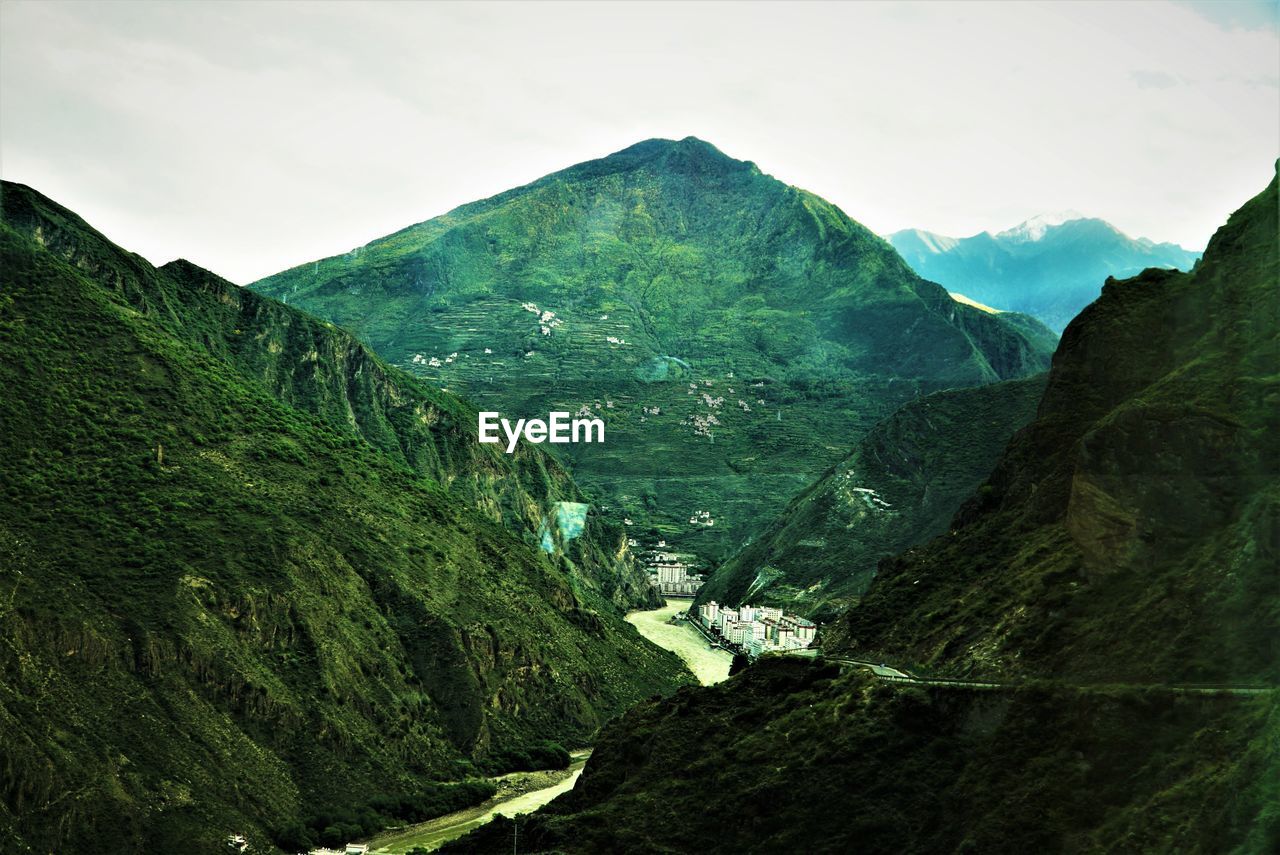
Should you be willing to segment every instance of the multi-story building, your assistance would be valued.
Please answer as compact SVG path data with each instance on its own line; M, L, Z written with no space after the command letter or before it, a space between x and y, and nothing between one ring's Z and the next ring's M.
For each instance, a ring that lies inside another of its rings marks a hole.
M647 564L653 583L663 595L695 595L703 582L702 578L693 572L694 565L686 560L687 556L677 553L656 550L648 555Z
M816 639L816 625L803 617L785 614L781 609L770 607L757 607L745 604L736 609L725 608L713 601L700 605L696 618L710 630L720 635L728 642L739 647L750 656L759 656L762 652L795 650L809 648Z

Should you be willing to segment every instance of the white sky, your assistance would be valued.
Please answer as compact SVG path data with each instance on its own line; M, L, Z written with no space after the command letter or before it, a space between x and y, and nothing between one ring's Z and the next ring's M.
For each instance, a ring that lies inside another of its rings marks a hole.
M1199 248L1229 213L1267 184L1280 148L1280 40L1275 1L1160 3L674 3L368 4L34 3L0 2L0 176L29 184L81 214L117 242L159 263L182 256L241 283L339 251L558 169L652 137L698 136L784 180L816 192L879 233L916 226L956 236L1008 227L1039 212L1071 208L1110 220L1126 232Z

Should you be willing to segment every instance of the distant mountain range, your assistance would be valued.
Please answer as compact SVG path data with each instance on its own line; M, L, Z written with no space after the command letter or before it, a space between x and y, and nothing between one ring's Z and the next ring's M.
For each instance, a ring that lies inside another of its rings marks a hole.
M1037 216L1005 231L954 238L914 228L893 233L887 239L917 273L969 299L999 310L1022 312L1036 317L1058 332L1086 305L1097 297L1107 276L1131 276L1151 267L1189 270L1200 254L1172 243L1157 243L1145 238L1133 239L1103 220L1070 211Z
M917 276L887 243L829 203L693 138L648 140L599 160L582 163L330 258L303 264L248 286L348 328L389 361L437 386L465 395L485 408L521 417L584 408L607 422L604 445L563 446L577 482L626 520L640 545L660 539L714 562L722 561L784 507L788 499L846 453L850 444L901 404L935 391L1027 376L1045 370L1056 338L1031 317L992 314L951 300L944 289Z

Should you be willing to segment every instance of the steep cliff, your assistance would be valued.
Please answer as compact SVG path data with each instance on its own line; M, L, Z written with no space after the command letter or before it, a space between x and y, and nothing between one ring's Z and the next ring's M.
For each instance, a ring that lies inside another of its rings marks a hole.
M960 511L951 533L882 567L877 583L830 640L834 646L939 672L998 675L1024 674L1110 681L1161 682L1280 681L1280 359L1280 263L1277 245L1277 189L1274 183L1232 216L1211 241L1201 263L1190 273L1151 270L1131 280L1107 282L1099 299L1083 311L1062 336L1036 420L1014 439L989 481Z

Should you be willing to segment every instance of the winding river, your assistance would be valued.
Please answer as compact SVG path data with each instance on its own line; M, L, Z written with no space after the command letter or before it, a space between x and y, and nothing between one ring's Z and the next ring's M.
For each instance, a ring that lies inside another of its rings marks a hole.
M674 615L688 608L690 601L672 600L664 607L653 610L632 612L626 616L626 620L634 625L643 636L655 644L676 653L685 663L703 685L711 685L727 679L733 656L721 648L712 648L696 629L686 623L675 625L667 623Z
M370 855L402 855L417 847L433 850L500 815L508 817L533 811L573 788L590 754L590 750L574 751L568 771L560 773L536 773L551 780L546 786L495 798L479 805L425 822L380 835L371 842ZM667 623L673 616L687 608L688 601L672 601L662 608L629 613L625 618L649 641L678 655L703 685L711 685L727 678L732 655L721 649L712 649L697 631L686 623L675 625Z
M498 816L508 817L532 812L574 786L590 754L590 750L572 751L572 761L568 771L561 773L534 773L558 779L548 786L504 797L498 797L476 806L378 836L370 844L370 855L402 855L415 848L433 850L445 843L459 837ZM530 773L514 773L525 776Z

